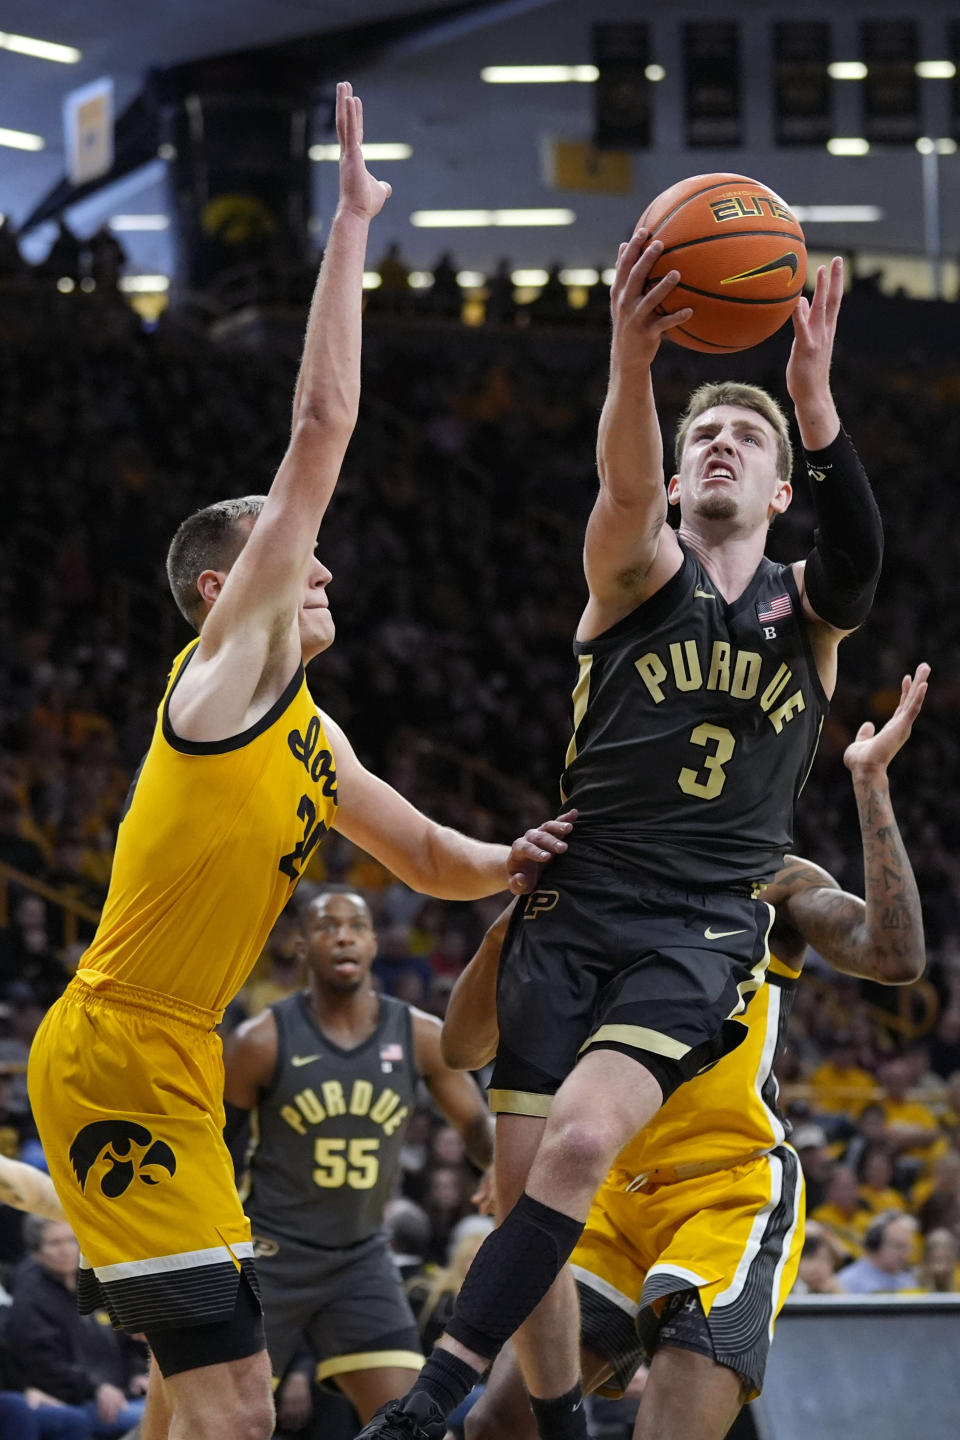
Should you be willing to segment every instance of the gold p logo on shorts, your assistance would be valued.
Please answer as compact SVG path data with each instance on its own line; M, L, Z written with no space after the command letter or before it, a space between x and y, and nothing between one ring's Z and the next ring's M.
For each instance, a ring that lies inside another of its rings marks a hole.
M528 897L524 910L524 920L535 920L539 915L550 911L557 905L559 898L559 892L552 890L537 890Z

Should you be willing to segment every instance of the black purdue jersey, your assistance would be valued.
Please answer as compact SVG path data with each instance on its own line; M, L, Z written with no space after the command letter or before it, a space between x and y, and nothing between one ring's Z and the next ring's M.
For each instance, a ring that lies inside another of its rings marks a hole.
M251 1147L242 1197L255 1234L328 1247L351 1246L381 1228L384 1205L391 1194L409 1116L414 1108L418 1078L415 1067L412 1019L408 1005L381 995L379 1024L365 1042L346 1051L328 1039L312 1019L307 996L301 992L273 1004L278 1034L278 1057L274 1080L251 1115Z
M792 841L793 806L809 771L828 704L816 669L793 572L764 558L741 597L727 605L694 555L685 548L681 568L660 590L596 639L573 643L580 674L574 693L574 728L561 785L564 801L580 811L570 847L637 867L651 881L693 890L771 879Z

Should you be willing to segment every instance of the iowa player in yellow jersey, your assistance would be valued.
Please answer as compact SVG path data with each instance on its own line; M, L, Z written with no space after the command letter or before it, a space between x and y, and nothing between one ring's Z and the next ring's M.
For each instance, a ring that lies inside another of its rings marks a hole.
M890 984L907 984L921 975L925 959L919 896L890 801L886 767L904 743L924 698L928 666L904 681L899 709L877 735L867 724L844 755L853 779L862 832L866 903L842 891L826 871L792 856L765 892L776 910L767 979L745 1010L746 1038L738 1048L678 1091L622 1151L598 1193L571 1261L580 1297L583 1387L619 1395L644 1359L650 1363L634 1440L722 1440L743 1402L759 1394L775 1318L795 1279L803 1238L803 1186L798 1157L788 1142L789 1128L777 1111L773 1066L808 943L843 972ZM498 1042L494 992L508 911L490 931L452 993L443 1032L444 1054L451 1064L476 1069L491 1058ZM506 1350L495 1365L484 1394L467 1418L466 1440L536 1440L536 1428L515 1357Z
M361 766L341 730L317 709L305 684L304 664L329 646L335 634L326 592L331 575L313 549L358 414L362 279L368 228L390 191L367 172L362 155L362 109L348 84L336 92L341 190L310 312L294 404L290 444L267 496L216 503L183 522L169 549L168 574L176 602L200 635L174 662L154 734L120 826L111 884L99 928L63 998L52 1008L36 1036L28 1067L31 1098L54 1185L83 1251L77 1296L84 1309L104 1305L117 1325L147 1335L155 1360L144 1440L168 1433L175 1440L265 1440L273 1428L270 1381L250 1238L224 1142L222 1049L214 1027L251 968L317 842L334 825L414 887L442 897L467 898L530 887L561 830L531 832L511 849L470 840L433 823Z

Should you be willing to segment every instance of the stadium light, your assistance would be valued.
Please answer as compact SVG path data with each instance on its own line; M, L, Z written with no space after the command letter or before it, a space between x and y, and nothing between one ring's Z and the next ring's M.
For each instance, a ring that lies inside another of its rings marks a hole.
M496 84L592 83L598 79L598 68L591 64L575 65L546 65L486 66L481 71L481 78L485 83Z
M157 274L135 274L119 277L118 286L121 291L127 293L164 293L170 288L170 280L168 276Z
M868 66L861 61L844 62L831 62L826 69L830 78L839 81L858 81L866 79L868 74Z
M868 154L870 150L869 141L861 137L833 137L827 141L827 151L834 156L862 156Z
M914 67L915 73L920 79L953 79L956 75L956 65L951 60L930 60L917 62Z
M73 47L6 32L0 32L0 47L12 52L59 63L74 64L80 61L82 57L81 52Z
M364 159L372 162L396 161L408 159L414 154L412 146L403 142L372 142L363 144L361 148ZM340 147L337 143L325 144L313 144L309 149L309 158L313 161L339 161Z
M132 232L141 232L162 231L168 229L170 222L167 216L159 214L134 214L126 215L122 214L112 217L109 221L109 226L113 231Z
M45 140L41 136L30 133L12 129L0 127L0 145L30 151L39 151L45 147Z
M479 210L424 210L412 212L410 222L415 228L472 228L546 226L564 226L574 223L576 216L573 211L564 209L523 209Z
M884 218L884 212L880 207L873 205L811 205L790 207L797 220L803 223L865 223L878 222Z

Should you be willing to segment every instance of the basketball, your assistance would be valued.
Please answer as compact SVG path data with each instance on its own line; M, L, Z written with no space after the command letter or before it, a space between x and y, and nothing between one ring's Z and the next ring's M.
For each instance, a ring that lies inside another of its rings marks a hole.
M776 332L789 317L801 295L806 273L806 251L803 230L783 200L764 184L738 174L716 173L692 176L663 191L647 208L640 221L665 248L651 272L648 287L676 268L682 279L668 298L665 310L673 311L692 306L694 314L686 323L665 333L680 346L709 353L731 353L755 346Z

